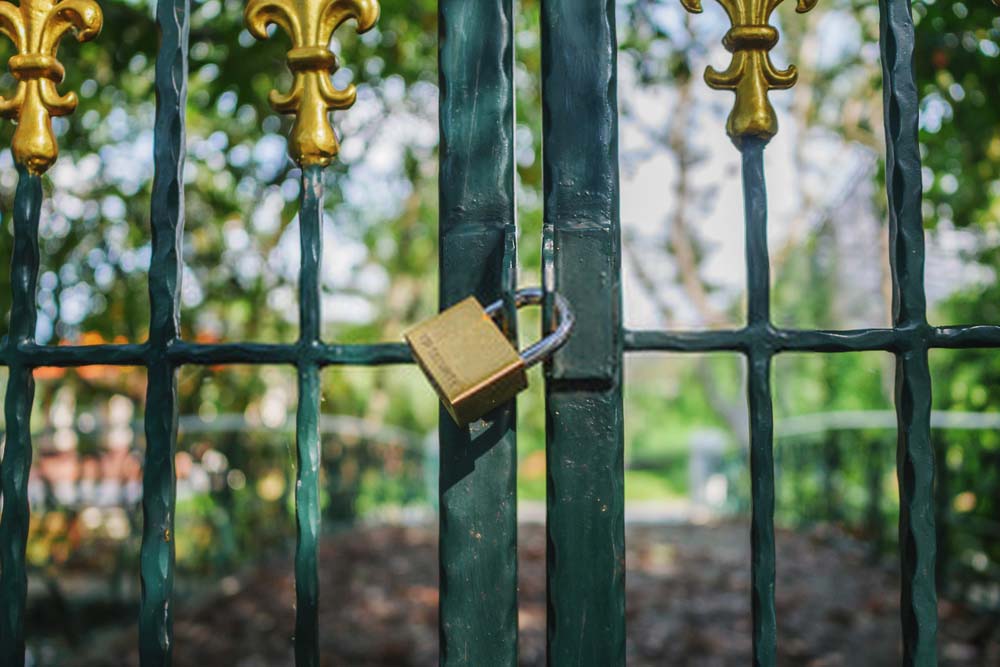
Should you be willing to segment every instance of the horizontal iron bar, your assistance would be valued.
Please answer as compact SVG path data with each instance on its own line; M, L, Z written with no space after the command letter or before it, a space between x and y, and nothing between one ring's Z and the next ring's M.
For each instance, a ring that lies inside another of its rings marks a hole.
M202 344L178 341L168 349L168 354L175 363L207 365L226 364L266 364L275 363L294 364L300 361L313 361L321 366L336 365L368 366L413 363L408 345L401 343L356 344L340 345L319 344L314 346L295 344L234 343Z
M5 347L0 355L5 366L16 358L31 366L74 367L92 365L105 365L128 366L145 365L149 347L148 344L121 344L66 346L49 346L32 343L20 344L15 351Z
M403 343L390 343L304 346L299 344L231 343L205 344L176 340L167 347L167 356L175 365L272 364L295 364L301 361L311 361L321 366L340 365L369 366L412 363L412 358L408 347ZM0 366L8 366L16 360L32 367L77 367L95 365L130 366L145 366L156 353L148 343L71 346L48 346L25 342L13 349L9 346L0 347Z
M707 331L626 330L624 337L625 352L669 352L696 353L730 351L745 352L756 344L769 347L774 352L828 352L895 351L922 335L918 330L881 328L853 330L798 330L767 327ZM321 344L313 348L297 344L245 343L221 343L207 344L176 340L168 347L168 356L176 365L275 364L295 364L301 360L312 360L323 366L334 365L370 366L413 363L409 348L403 343L347 344ZM13 350L9 345L0 346L0 366L9 366L16 359L34 367L78 367L94 365L145 366L151 353L148 344L116 344L73 346L50 346L26 343ZM1000 325L965 325L929 328L926 334L928 348L1000 348Z
M746 352L755 347L764 347L773 352L819 352L832 353L874 351L896 351L906 348L923 339L928 348L1000 348L1000 325L967 325L965 326L929 327L925 330L910 328L881 328L837 331L831 330L805 330L783 329L768 326L716 331L694 331L626 330L624 338L625 352L675 352L688 353L729 351Z
M970 348L987 348L1000 347L1000 326L994 325L968 325L964 326L954 326L934 328L929 347L935 348L949 348L953 349Z

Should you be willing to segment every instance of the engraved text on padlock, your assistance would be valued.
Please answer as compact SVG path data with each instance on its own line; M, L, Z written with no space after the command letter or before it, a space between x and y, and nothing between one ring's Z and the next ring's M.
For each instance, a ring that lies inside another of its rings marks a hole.
M466 424L478 418L493 408L509 400L527 386L526 366L523 359L474 297L470 297L405 333L405 338L412 350L414 358L430 380L447 410L459 424Z

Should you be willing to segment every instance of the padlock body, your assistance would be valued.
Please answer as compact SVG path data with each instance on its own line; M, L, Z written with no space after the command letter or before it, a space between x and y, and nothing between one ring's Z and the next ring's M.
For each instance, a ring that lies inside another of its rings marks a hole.
M404 336L412 351L415 359L434 387L446 409L459 425L465 425L481 417L495 407L506 402L527 387L526 367L520 355L474 297L470 297L410 330Z

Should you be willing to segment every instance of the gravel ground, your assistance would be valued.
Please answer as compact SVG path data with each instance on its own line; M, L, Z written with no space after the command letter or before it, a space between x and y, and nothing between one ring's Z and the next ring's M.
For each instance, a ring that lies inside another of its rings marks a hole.
M630 666L746 667L750 655L749 552L746 524L725 523L716 525L628 526L627 587L628 653ZM323 667L401 667L437 665L437 587L436 536L433 528L385 526L360 529L326 538L321 551L321 642ZM814 667L872 667L899 664L898 583L892 569L867 563L861 544L829 529L806 533L778 532L777 606L779 626L779 665ZM269 562L246 575L221 581L218 592L196 605L180 606L175 617L175 666L292 667L293 601L292 562ZM544 568L545 534L540 525L520 526L520 653L522 666L544 666L545 606ZM942 602L941 665L952 667L1000 667L1000 631L994 619L979 617ZM72 664L84 667L116 667L136 664L134 628L103 643L100 655L82 656Z

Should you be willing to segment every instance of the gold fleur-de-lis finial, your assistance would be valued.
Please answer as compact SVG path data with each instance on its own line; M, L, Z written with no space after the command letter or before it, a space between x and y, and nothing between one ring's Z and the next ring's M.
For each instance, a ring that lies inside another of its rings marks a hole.
M78 100L75 92L59 95L55 86L63 81L65 69L57 59L58 44L67 31L75 30L77 40L81 42L94 38L101 30L103 18L99 5L93 0L21 0L18 6L6 0L0 0L0 32L13 41L18 53L9 59L8 67L18 83L13 98L0 98L0 115L17 121L12 143L14 160L33 174L41 174L51 166L58 154L58 146L52 130L51 117L71 114L75 110Z
M358 32L362 33L372 28L380 16L378 0L249 0L245 9L244 18L250 32L258 39L267 39L267 26L277 24L291 37L293 48L287 52L287 63L294 76L291 89L286 95L272 89L269 99L272 106L277 112L296 115L289 142L289 151L293 159L302 166L328 164L339 152L339 144L329 119L329 111L349 108L357 97L353 84L341 91L333 87L331 76L338 66L336 56L329 50L329 42L338 27L351 18L356 19Z
M768 23L771 14L783 0L717 0L729 16L732 26L723 39L723 45L732 55L732 61L724 73L709 67L705 73L705 81L714 89L734 90L736 100L727 122L727 133L738 146L744 138L754 137L767 141L777 133L777 121L774 109L768 98L768 92L773 89L786 89L792 87L798 78L795 66L779 71L771 62L769 53L779 40L778 31ZM702 9L701 0L680 0L685 8L692 13L700 13ZM809 12L816 4L818 0L798 0L796 10L800 13Z

